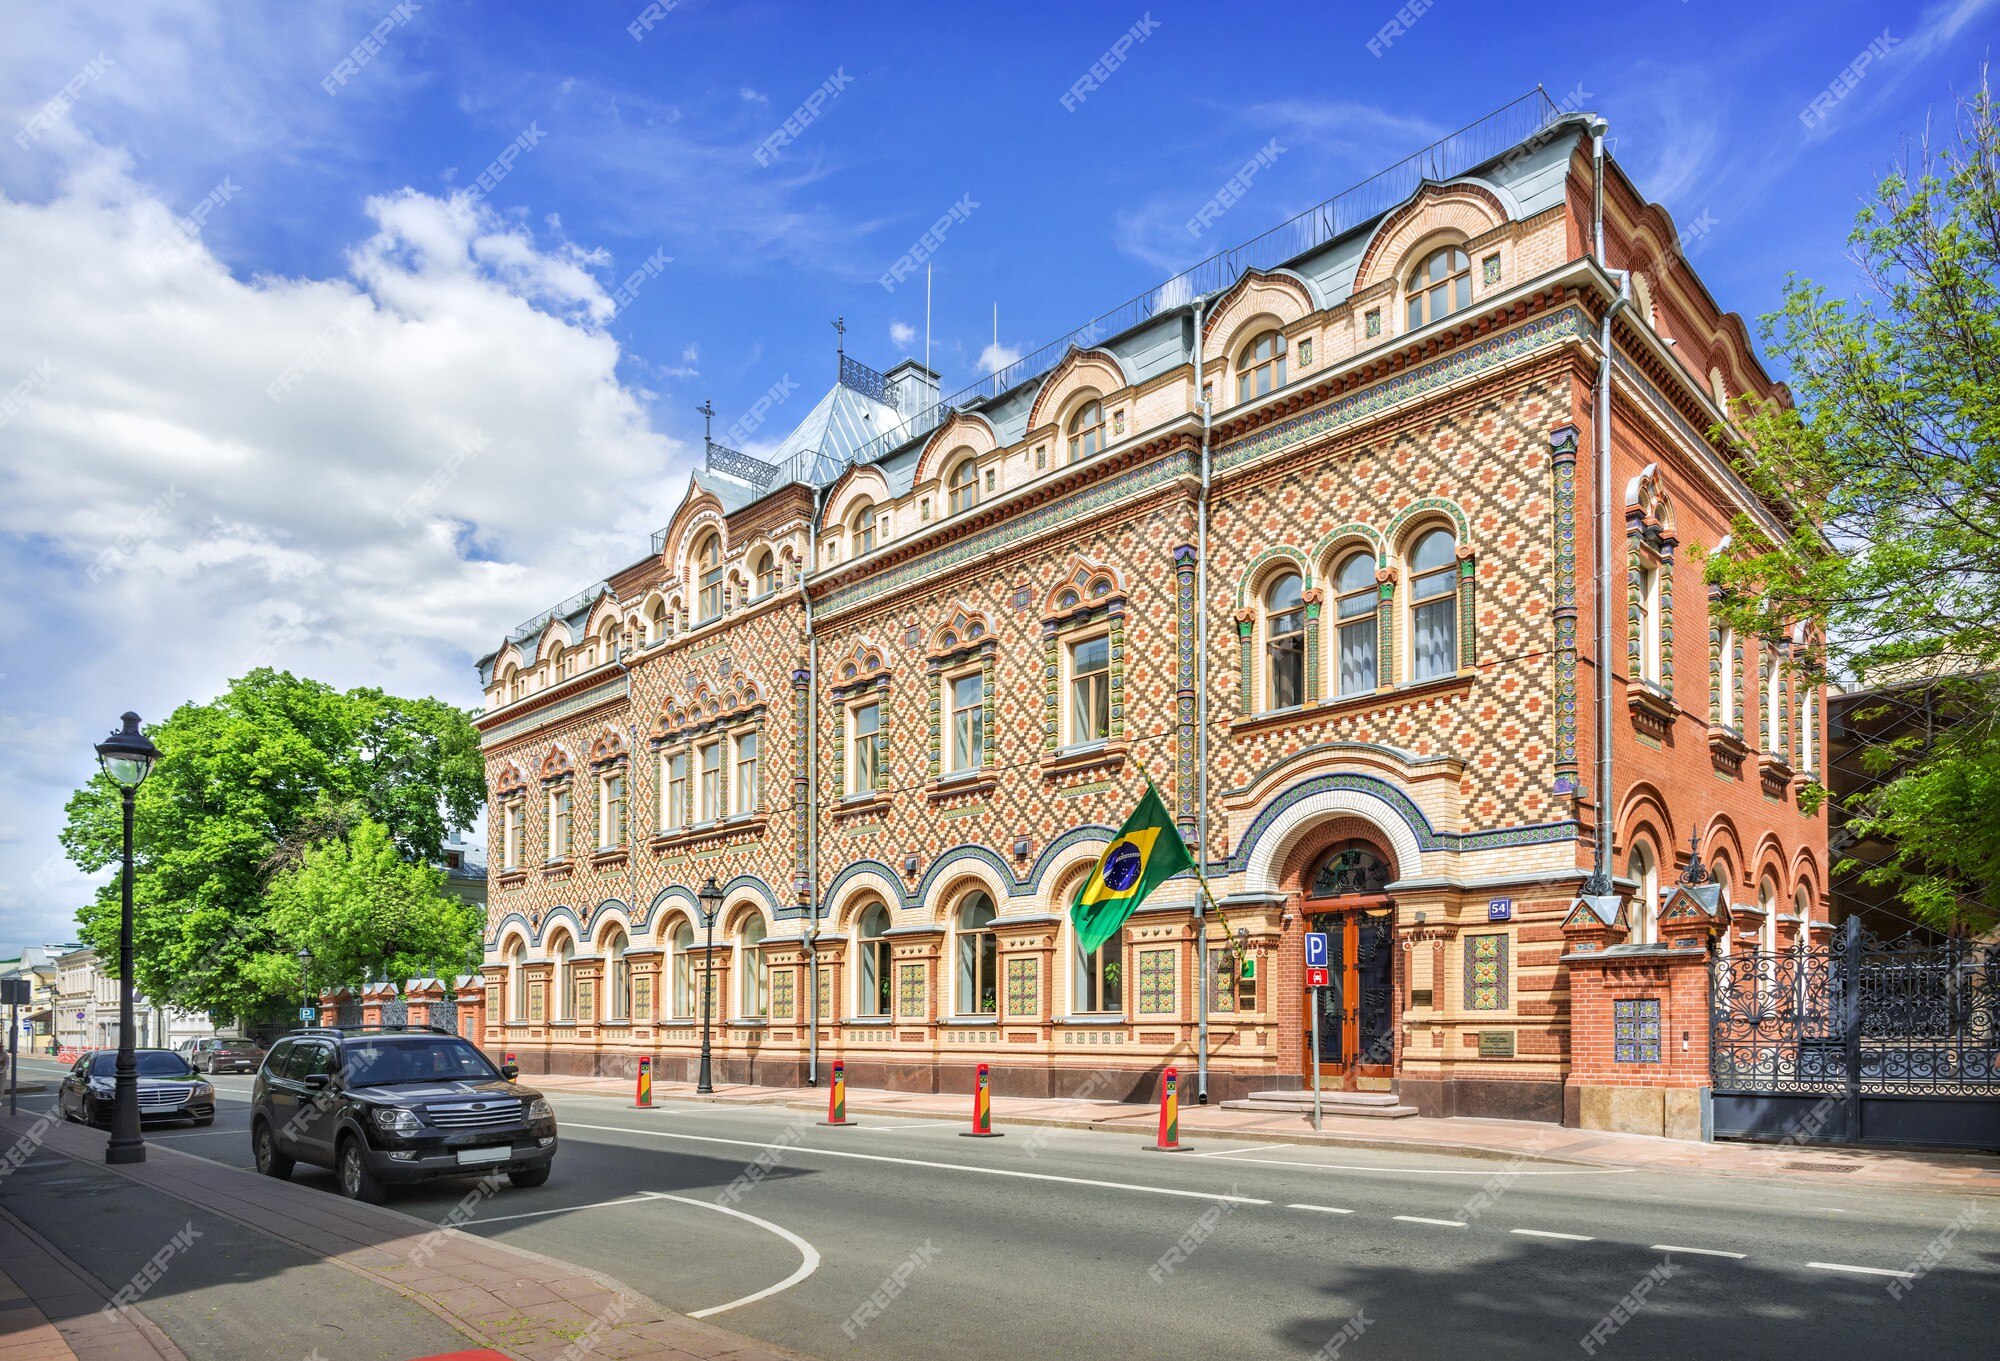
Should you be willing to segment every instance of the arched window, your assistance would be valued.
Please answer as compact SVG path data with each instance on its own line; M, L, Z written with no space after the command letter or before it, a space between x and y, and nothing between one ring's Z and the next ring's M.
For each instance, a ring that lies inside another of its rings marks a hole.
M967 457L954 467L948 478L950 513L955 514L968 510L977 504L979 498L978 469L975 458Z
M956 918L956 958L957 966L956 1015L991 1015L997 1013L997 940L993 925L996 913L992 899L984 891L974 891L961 903Z
M877 545L877 529L875 508L872 502L863 501L849 515L849 525L852 542L851 557L858 557L874 550Z
M1264 592L1265 652L1266 660L1266 706L1271 709L1283 709L1301 704L1304 699L1304 610L1302 577L1288 570L1271 582Z
M741 981L741 1014L748 1019L768 1016L769 998L769 966L764 947L767 934L767 927L761 914L753 914L745 924L740 940L738 965Z
M1457 567L1455 541L1450 530L1438 528L1422 533L1409 555L1409 599L1412 678L1419 681L1454 674L1457 669Z
M503 957L506 969L505 984L508 999L507 1014L510 1021L523 1021L527 1019L527 1003L525 981L522 975L522 967L524 960L524 945L519 937L515 937Z
M511 663L501 673L497 689L498 703L503 704L512 702L521 698L521 687L517 669Z
M1104 419L1101 403L1093 400L1081 407L1070 420L1068 428L1068 443L1069 461L1074 462L1100 452L1104 446Z
M1287 348L1285 337L1275 330L1262 333L1239 356L1237 371L1238 403L1245 402L1268 393L1285 384Z
M619 631L616 619L607 619L600 633L598 653L596 660L596 664L608 664L618 659L619 651Z
M709 533L697 545L696 558L698 581L698 623L705 623L720 616L722 612L724 591L721 540L719 534Z
M1659 864L1657 854L1649 841L1641 837L1634 843L1628 862L1629 875L1636 885L1632 906L1630 944L1650 944L1656 942L1659 905Z
M573 674L576 655L565 650L562 644L557 643L552 646L548 659L548 664L551 676L556 679L563 679Z
M1636 585L1637 618L1633 625L1638 643L1639 679L1657 685L1661 682L1661 570L1657 563L1642 563L1638 570Z
M1818 769L1818 734L1819 702L1817 690L1801 676L1798 687L1798 702L1802 769L1810 773Z
M670 942L672 975L672 989L671 1006L673 1017L688 1018L695 1014L695 1000L694 963L695 935L691 924L683 921L674 932Z
M1737 698L1734 681L1734 661L1735 641L1732 628L1724 627L1720 630L1718 648L1718 671L1716 682L1718 689L1717 713L1721 727L1734 730L1739 729L1740 719L1737 710Z
M891 943L887 935L891 921L886 907L879 902L873 902L863 909L857 923L858 964L857 973L857 1015L888 1017L891 1013L893 969Z
M1777 929L1780 904L1778 886L1775 878L1767 875L1760 880L1758 891L1758 904L1764 916L1759 927L1759 950L1766 954L1775 954L1777 947Z
M763 549L754 555L753 562L754 588L758 599L770 595L780 587L780 577L775 556L769 549Z
M1434 251L1411 272L1406 287L1408 329L1412 330L1471 306L1471 276L1468 256L1455 245Z
M1322 859L1309 881L1308 896L1315 898L1331 898L1355 895L1376 895L1384 892L1392 877L1392 868L1368 842L1353 838L1335 848Z
M574 941L565 933L559 937L550 954L555 965L557 1006L551 1020L572 1021L576 1019L576 1002L575 989L577 977Z
M1338 690L1341 696L1372 692L1378 685L1377 632L1377 566L1374 554L1361 550L1342 560L1335 570Z
M664 598L655 598L648 607L646 631L648 646L656 646L665 641L667 630L667 612Z
M608 977L608 994L606 1000L606 1018L613 1021L631 1020L631 966L626 954L629 944L627 933L621 928L614 927L604 938L600 952L606 961Z
M1072 976L1075 982L1074 1011L1079 1014L1124 1012L1122 928L1091 953L1085 954L1077 943L1072 945ZM1072 942L1077 940L1072 930Z
M1781 730L1780 713L1783 691L1783 676L1782 653L1775 643L1767 643L1767 671L1761 703L1762 707L1762 748L1767 754L1780 755Z

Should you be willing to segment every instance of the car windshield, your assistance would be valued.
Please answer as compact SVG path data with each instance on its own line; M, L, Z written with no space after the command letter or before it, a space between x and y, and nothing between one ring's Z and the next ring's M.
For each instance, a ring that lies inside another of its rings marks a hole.
M448 1039L387 1039L350 1042L346 1047L347 1079L348 1086L366 1086L396 1083L461 1079L486 1080L500 1076L475 1046L463 1041Z
M136 1054L137 1072L140 1077L161 1078L187 1077L192 1072L185 1060L179 1054L163 1050L143 1050ZM93 1056L90 1071L92 1077L109 1077L115 1075L117 1055L115 1051L106 1051Z

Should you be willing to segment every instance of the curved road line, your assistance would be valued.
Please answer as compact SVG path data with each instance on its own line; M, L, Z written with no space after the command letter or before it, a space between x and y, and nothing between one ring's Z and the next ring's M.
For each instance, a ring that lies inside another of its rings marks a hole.
M815 1272L821 1260L819 1252L802 1237L783 1227L737 1209L712 1202L660 1192L648 1191L640 1193L646 1198L663 1199L720 1212L754 1224L787 1240L800 1251L803 1260L799 1268L784 1280L753 1293L721 1305L691 1312L686 1316L697 1319L708 1318L779 1293L802 1281Z

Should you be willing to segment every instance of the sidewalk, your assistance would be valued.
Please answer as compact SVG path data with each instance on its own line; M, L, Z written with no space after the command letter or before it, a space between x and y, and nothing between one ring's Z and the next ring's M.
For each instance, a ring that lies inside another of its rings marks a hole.
M1190 1143L1204 1138L1304 1146L1314 1145L1619 1167L1640 1171L1688 1171L1708 1174L2000 1195L2000 1158L1979 1154L1931 1153L1800 1144L1703 1143L1496 1119L1409 1117L1393 1120L1327 1114L1318 1133L1304 1115L1228 1109L1183 1102L1180 1108L1180 1138ZM1157 1106L1054 1098L994 1097L991 1105L994 1125L1084 1129L1152 1137L1158 1117ZM970 1118L970 1094L908 1093L850 1088L847 1093L847 1115L888 1114L935 1119ZM724 1084L710 1097L697 1096L691 1083L655 1081L654 1098L825 1110L825 1090ZM632 1096L631 1082L524 1073L524 1083L549 1091Z
M484 1346L524 1361L555 1361L587 1339L594 1357L771 1361L797 1356L668 1311L609 1277L414 1217L151 1145L143 1165L103 1167L106 1132L39 1120L25 1111L12 1118L0 1112L0 1144L28 1154L0 1178L0 1265L16 1294L0 1300L0 1361L47 1357L184 1358L171 1336L202 1359L303 1356L400 1359ZM104 1305L123 1287L135 1304L106 1313Z

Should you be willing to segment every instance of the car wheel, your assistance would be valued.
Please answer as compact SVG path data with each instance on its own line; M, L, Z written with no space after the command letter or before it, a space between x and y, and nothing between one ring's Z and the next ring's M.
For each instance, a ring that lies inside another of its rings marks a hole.
M513 1171L508 1174L511 1184L517 1188L530 1188L542 1186L549 1180L553 1164L546 1164L540 1167Z
M295 1160L280 1150L268 1122L260 1120L254 1127L252 1135L254 1161L259 1173L279 1179L288 1179L295 1166Z
M386 1196L386 1186L368 1169L359 1138L351 1135L341 1143L336 1160L336 1171L341 1193L349 1199L376 1204L382 1203Z

